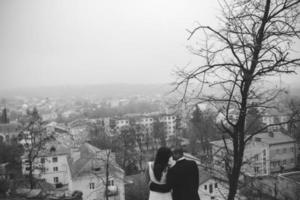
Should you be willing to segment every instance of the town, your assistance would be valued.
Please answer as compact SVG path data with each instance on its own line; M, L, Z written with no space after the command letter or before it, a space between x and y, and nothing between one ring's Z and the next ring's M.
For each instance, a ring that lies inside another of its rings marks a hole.
M138 97L99 101L90 99L77 99L65 101L56 98L14 99L1 101L1 121L0 125L1 151L0 159L1 163L1 193L5 196L15 195L19 196L52 199L120 199L144 199L147 195L147 183L143 182L147 162L154 159L156 150L161 146L175 147L179 145L184 146L186 159L195 160L198 166L200 178L199 193L202 199L221 199L227 195L228 185L225 170L225 157L232 155L226 151L232 151L232 144L229 138L225 138L228 149L224 145L224 138L216 126L223 121L224 116L221 107L217 109L207 105L198 105L189 112L185 110L171 108L161 99ZM300 151L299 122L288 123L294 109L300 109L300 101L296 99L296 107L290 108L287 101L282 98L278 103L282 109L271 113L253 109L249 115L249 121L256 119L252 129L271 124L277 124L266 129L249 140L244 153L244 163L240 179L241 184L236 198L261 196L265 199L288 197L290 199L297 199L299 194L299 179ZM230 117L235 118L235 113L232 109ZM116 114L114 110L119 110L122 114ZM133 112L130 108L137 108ZM103 110L107 110L103 117Z
M0 200L214 200L300 200L300 0L212 0L208 1L192 0L116 0L110 1L83 0L0 0Z

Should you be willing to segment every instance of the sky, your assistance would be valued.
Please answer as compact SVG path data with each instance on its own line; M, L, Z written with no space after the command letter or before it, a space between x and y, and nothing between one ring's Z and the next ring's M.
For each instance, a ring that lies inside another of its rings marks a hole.
M217 0L203 1L195 0L68 0L0 0L0 89L24 87L97 84L118 83L140 84L167 83L175 80L173 73L176 67L182 67L193 61L196 57L189 53L186 47L188 34L186 30L195 27L198 23L212 25L217 25L216 15L220 13Z

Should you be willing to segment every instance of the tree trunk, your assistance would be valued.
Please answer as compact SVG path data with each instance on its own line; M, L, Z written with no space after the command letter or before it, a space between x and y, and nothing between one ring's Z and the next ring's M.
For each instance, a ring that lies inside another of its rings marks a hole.
M31 161L29 163L29 175L30 189L34 189L34 185L33 172L33 165Z
M105 189L105 199L108 200L109 200L108 192L109 180L109 162L110 152L107 152L106 165L106 174Z

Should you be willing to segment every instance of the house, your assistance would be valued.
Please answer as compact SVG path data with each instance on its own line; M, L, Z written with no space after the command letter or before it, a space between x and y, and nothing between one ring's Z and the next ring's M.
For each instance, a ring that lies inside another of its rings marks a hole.
M227 181L216 176L206 171L201 168L199 168L199 184L198 193L201 199L202 200L223 200L227 198L229 189L229 185ZM238 191L235 197L235 199L239 199L239 191Z
M269 152L270 158L269 157L270 165L270 171L271 173L294 169L296 166L296 143L295 139L287 135L280 132L271 132L267 133L262 133L256 136L255 137L255 138L268 145Z
M69 183L68 157L70 153L69 148L56 141L54 142L50 142L43 148L34 161L33 174L35 178L40 179L45 179L49 183L56 186L65 185ZM26 153L22 156L22 171L23 175L28 175L30 169L29 167L28 152L24 152Z
M280 132L270 132L268 133L261 133L254 136L246 145L244 153L244 164L242 168L242 172L250 176L262 176L269 175L273 173L285 170L289 170L295 168L296 164L296 152L295 154L296 147L295 140L289 136L286 135ZM223 140L218 140L210 142L212 151L212 155L214 168L225 170L224 157L228 155ZM225 141L229 151L230 157L232 154L232 149L233 147L231 139L226 139Z
M265 144L261 142L256 141L252 141L246 145L244 153L244 163L245 163L242 168L242 172L245 173L250 176L261 176L269 174L269 162L267 162L269 155L268 146ZM210 142L211 146L211 154L213 162L213 168L219 171L225 171L225 164L224 159L228 154L224 144L224 140L216 140L218 141L214 141ZM233 148L232 142L230 139L226 139L225 141L228 148L229 154L229 158L228 156L227 159L232 159L231 156L232 156Z
M125 196L124 191L124 172L117 164L115 160L115 154L107 150L101 150L95 147L88 143L84 143L77 149L72 149L70 159L68 160L70 172L68 189L71 191L79 190L79 191L83 192L83 200L89 200L104 199L106 193L110 199L124 200ZM109 191L105 192L106 181L108 185L108 190Z
M9 167L9 163L1 163L0 166L0 180L8 180L12 179L14 175L12 171L11 171Z

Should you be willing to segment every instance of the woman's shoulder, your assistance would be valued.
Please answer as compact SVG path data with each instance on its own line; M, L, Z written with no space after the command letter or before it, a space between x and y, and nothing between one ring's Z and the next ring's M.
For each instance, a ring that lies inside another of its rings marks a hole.
M153 168L154 164L154 162L153 161L149 161L148 164L149 167Z
M147 163L147 169L149 170L153 170L154 162L150 161Z

